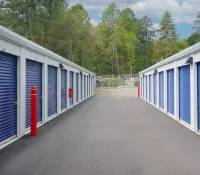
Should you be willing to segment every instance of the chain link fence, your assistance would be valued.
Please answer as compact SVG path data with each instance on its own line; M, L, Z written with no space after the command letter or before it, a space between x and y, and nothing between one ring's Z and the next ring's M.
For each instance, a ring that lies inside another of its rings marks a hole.
M139 80L138 75L131 75L133 76L127 75L104 75L102 76L96 76L96 86L97 88L102 87L114 88L121 87L134 87L138 86L139 82Z

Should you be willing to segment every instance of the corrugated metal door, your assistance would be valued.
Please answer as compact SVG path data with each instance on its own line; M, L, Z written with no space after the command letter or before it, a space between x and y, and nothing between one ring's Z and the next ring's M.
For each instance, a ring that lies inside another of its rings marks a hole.
M147 99L147 86L148 88L147 83L147 76L145 76L145 87L146 91L145 89L146 95L145 94L146 97L146 101Z
M188 66L180 67L179 70L179 113L180 119L184 121L189 124L190 124L191 120L190 113L190 65L186 65Z
M141 97L143 97L143 87L142 76L140 79L141 92Z
M167 73L167 110L169 113L174 115L174 69L170 70L168 70Z
M76 102L78 102L79 96L79 75L80 74L76 73Z
M197 103L198 109L197 107L198 117L198 130L200 130L200 63L198 63L197 66Z
M38 123L42 121L42 63L36 62L37 61L28 60L27 58L26 63L26 128L28 128L30 127L31 117L31 88L32 86L36 86L37 88L37 121Z
M81 86L81 101L83 98L83 75L81 73L80 76L81 82L80 80Z
M153 75L154 87L154 104L157 105L157 89L156 91L157 87L157 74L155 74Z
M164 109L164 72L160 72L159 75L159 107L163 109Z
M73 95L71 99L70 97L70 106L73 105L73 101L74 91L74 74L71 70L70 72L70 83L69 88L72 88L73 90Z
M84 75L84 98L86 98L86 90L87 92L86 85L86 75Z
M57 113L57 68L53 66L48 65L48 117L49 117Z
M67 97L67 71L62 69L61 72L61 110L65 109L67 106L67 99L66 101Z
M146 91L144 91L145 87L145 77L143 75L143 91L142 89L143 93L143 100L145 96L144 92Z
M87 98L89 94L89 77L87 75Z
M149 102L151 102L151 75L149 75Z
M16 57L11 55L0 52L0 144L1 144L11 139L16 136L17 128L17 107L15 103L16 103L17 99L17 61Z

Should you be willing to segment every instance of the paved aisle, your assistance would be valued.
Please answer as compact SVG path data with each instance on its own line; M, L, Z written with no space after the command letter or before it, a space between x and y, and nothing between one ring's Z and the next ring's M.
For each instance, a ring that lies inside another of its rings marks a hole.
M0 151L0 175L200 175L200 136L193 133L150 105L143 101L132 97L118 97L112 96L98 95L89 99L85 102L40 128L38 137L34 138L27 136Z

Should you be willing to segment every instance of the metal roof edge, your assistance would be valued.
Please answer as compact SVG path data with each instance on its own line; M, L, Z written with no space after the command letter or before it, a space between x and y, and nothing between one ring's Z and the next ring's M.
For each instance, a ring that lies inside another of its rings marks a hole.
M37 44L21 36L6 28L1 25L0 26L0 36L2 36L2 38L6 38L9 42L13 43L13 42L18 44L19 45L25 47L23 48L28 48L29 50L36 51L41 54L51 58L62 63L78 69L91 74L94 75L96 74L74 63L59 55Z
M175 54L160 62L155 64L152 66L139 72L139 74L142 74L152 70L158 68L171 62L172 62L182 59L187 56L192 54L198 51L200 51L200 42L199 42L195 44L194 45L187 48Z

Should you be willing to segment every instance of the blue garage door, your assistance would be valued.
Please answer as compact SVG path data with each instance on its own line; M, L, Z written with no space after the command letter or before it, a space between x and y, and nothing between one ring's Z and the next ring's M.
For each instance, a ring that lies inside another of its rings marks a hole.
M16 104L17 98L17 60L15 56L10 55L3 53L0 52L0 144L14 137L16 137L17 127L17 108Z
M61 110L65 109L67 106L67 71L62 69L61 72Z
M142 78L141 76L140 81L141 93L141 97L143 97L143 85Z
M76 73L76 102L78 102L79 96L79 75L80 74Z
M83 76L84 75L80 74L80 80L81 78L80 82L81 84L80 83L81 89L81 101L83 98Z
M145 97L145 93L144 95L145 90L144 92L145 86L145 77L143 75L143 90L142 88L143 94L143 100Z
M70 71L70 83L69 88L72 88L73 90L72 89L73 94L71 99L70 97L70 106L73 105L73 101L74 91L73 93L74 90L73 86L74 88L74 73Z
M151 102L151 75L149 75L149 102Z
M167 73L167 110L169 113L174 115L174 69L170 70L168 70Z
M48 117L49 117L57 113L57 68L53 66L50 66L49 64L48 69Z
M180 67L179 70L179 113L180 119L184 121L189 124L190 124L191 120L190 115L190 66L188 65L189 66Z
M159 75L159 107L163 109L164 109L164 72L160 72Z
M30 60L27 59L26 62L26 128L29 128L31 123L31 88L32 86L36 86L37 88L37 121L38 123L42 121L42 64L38 62Z
M146 97L146 101L147 99L147 76L145 76L145 87L146 91L145 89L146 95L145 94Z
M153 85L154 91L154 104L157 105L157 74L155 74L153 75L154 87Z
M86 85L86 75L84 75L84 98L86 98L86 90L87 92Z
M197 66L197 102L198 110L197 108L198 116L198 130L200 130L200 63L198 63Z
M89 94L89 79L87 75L87 98Z

